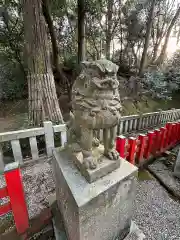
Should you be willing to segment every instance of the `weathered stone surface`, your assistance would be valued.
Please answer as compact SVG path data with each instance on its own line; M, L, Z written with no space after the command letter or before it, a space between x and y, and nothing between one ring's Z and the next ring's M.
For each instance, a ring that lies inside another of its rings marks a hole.
M124 240L143 240L145 239L145 235L143 233L133 221L131 223L130 232L127 237L126 236Z
M97 144L98 143L95 139L94 142L92 138L96 138L96 132L101 129L103 129L103 135L104 155L108 158L112 160L119 160L119 155L116 150L115 145L115 140L117 132L116 126L118 125L121 114L121 105L119 93L118 88L119 84L117 77L118 66L110 61L105 59L91 62L83 62L81 72L74 84L72 90L73 95L72 100L73 112L70 124L71 125L68 136L68 144L76 143L76 147L71 146L72 149L80 149L83 155L83 159L84 165L87 169L94 169L98 166L92 155L93 142ZM79 143L79 148L77 145Z
M175 163L173 175L178 178L180 178L180 148L176 159L176 161Z
M122 160L121 167L93 183L89 184L76 168L71 159L71 155L66 152L55 149L53 153L54 154L53 161L53 166L55 174L56 190L57 202L62 215L68 239L71 240L110 240L118 238L118 240L124 239L125 236L129 233L133 211L133 201L134 201L137 176L137 168L124 160Z
M81 173L86 179L89 183L91 183L106 175L111 172L120 167L120 161L121 163L120 157L117 161L113 161L109 159L103 155L104 149L104 148L101 144L99 147L93 148L92 153L92 155L94 159L97 163L97 168L95 169L88 169L84 166L83 161L83 156L82 152L80 152L72 153L73 159L73 161L80 171Z

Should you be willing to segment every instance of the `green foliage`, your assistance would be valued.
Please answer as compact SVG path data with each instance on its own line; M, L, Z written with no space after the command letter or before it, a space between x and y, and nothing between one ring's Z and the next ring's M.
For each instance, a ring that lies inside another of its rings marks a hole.
M64 66L70 69L75 70L76 70L78 64L77 63L77 55L68 55L70 56L65 56L64 59Z
M180 88L180 73L175 72L171 71L166 71L164 72L160 69L156 71L150 71L145 73L144 78L144 82L150 93L154 96L160 99L166 99L170 100L172 97L172 93Z
M118 0L89 0L85 1L86 19L86 54L87 60L94 60L106 56L106 42L109 36L112 44L112 40L116 41L113 47L111 45L111 57L120 67L120 71L126 73L138 72L139 65L144 44L144 40L146 35L146 25L151 4L150 0L128 0L124 1ZM22 9L21 1L13 0L0 0L0 69L1 73L0 80L0 97L6 98L12 98L21 97L25 92L21 90L26 88L26 81L24 67L24 35L22 15L21 11ZM53 21L59 49L60 61L66 67L76 71L77 67L77 0L49 0L49 6ZM175 12L177 9L173 0L157 0L153 20L153 25L150 42L148 49L148 56L152 56L154 52L154 47L158 45L162 37L164 37ZM145 80L158 97L170 96L170 94L178 85L179 78L178 71L180 64L180 53L177 52L169 65L170 69L173 65L173 71L168 73L159 71L153 72L147 72L145 75ZM109 21L108 15L112 15ZM110 4L113 6L111 10Z
M1 74L0 79L0 99L7 100L11 100L19 98L22 98L27 95L27 89L26 82L24 76L24 75L20 69L20 68L17 63L10 62L6 62L6 65L4 65L0 64L0 70Z
M8 100L18 98L22 98L27 90L25 86L26 86L25 72L24 67L23 59L24 43L24 39L23 24L21 14L21 6L19 1L10 0L2 2L0 14L1 14L0 19L0 73L1 71L0 80L0 99Z
M168 61L167 66L167 68L171 70L172 71L173 69L173 73L175 71L177 71L175 72L180 71L180 50L179 50L175 52L172 58Z

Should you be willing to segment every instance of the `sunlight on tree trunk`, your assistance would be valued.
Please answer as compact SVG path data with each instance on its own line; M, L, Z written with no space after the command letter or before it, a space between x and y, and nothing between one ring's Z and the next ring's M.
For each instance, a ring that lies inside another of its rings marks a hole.
M50 120L54 122L63 122L62 114L60 110L56 92L55 84L51 66L50 58L49 45L45 22L42 12L42 2L35 0L24 0L23 3L24 25L25 33L25 39L27 64L28 80L29 106L29 116L30 124L35 125L41 125L44 120Z
M145 39L144 47L141 60L139 72L139 75L142 75L143 72L146 64L147 54L150 41L151 33L152 24L153 20L154 11L156 0L152 0L152 3L148 18L147 27Z
M159 57L156 62L157 65L161 65L163 62L165 58L166 54L166 52L170 36L173 28L180 15L180 7L179 7L176 12L176 13L171 22L168 28L167 33L165 37L164 45L163 45L160 56Z

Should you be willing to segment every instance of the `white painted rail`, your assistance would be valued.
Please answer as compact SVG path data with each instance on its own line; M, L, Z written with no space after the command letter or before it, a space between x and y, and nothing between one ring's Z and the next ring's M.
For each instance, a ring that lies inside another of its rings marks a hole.
M24 160L22 152L21 141L23 139L28 138L32 160L38 160L40 156L37 141L37 137L42 135L45 137L45 141L47 157L52 157L52 150L55 146L54 137L55 133L60 133L60 141L58 146L64 146L67 141L67 132L65 124L58 125L54 125L50 122L45 122L44 127L27 129L16 131L0 133L0 169L4 168L4 163L3 158L4 160L2 144L6 142L10 142L13 154L14 160L24 164ZM154 112L137 115L123 116L120 120L117 130L118 135L139 131L156 127L163 125L168 122L172 122L180 119L180 109L171 109L173 110ZM103 134L102 130L97 133L97 137L102 140Z
M13 153L14 161L20 162L21 164L24 162L21 145L21 140L27 138L28 138L30 147L30 149L32 160L38 160L40 156L39 153L37 141L37 136L45 136L45 143L46 147L47 157L51 157L52 155L52 150L55 146L54 141L54 136L55 132L60 134L60 139L59 146L64 146L67 140L67 138L66 133L67 133L65 124L57 125L53 126L51 122L44 122L44 127L27 129L16 131L0 133L0 168L1 170L4 166L4 161L2 144L6 142L10 142L11 144L12 151Z
M171 109L173 110L155 112L147 113L139 115L135 115L123 116L120 120L117 132L118 135L130 133L134 131L134 132L139 131L144 129L148 129L163 125L168 122L172 122L177 120L180 119L180 109Z

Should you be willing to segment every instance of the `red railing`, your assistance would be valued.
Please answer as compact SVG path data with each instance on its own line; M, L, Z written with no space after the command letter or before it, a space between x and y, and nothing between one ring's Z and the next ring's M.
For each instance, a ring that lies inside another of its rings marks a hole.
M12 211L14 218L14 220L18 234L24 234L27 230L29 226L29 219L28 214L25 197L24 192L19 165L17 162L14 163L6 165L4 172L4 175L6 183L6 187L2 188L0 188L0 199L8 197L9 201L3 205L0 205L0 216L1 216L8 213L8 212Z
M174 123L167 123L165 127L160 128L150 132L146 135L141 134L136 138L131 137L129 138L122 136L117 137L116 146L116 148L120 155L120 157L124 158L128 161L133 164L138 164L142 162L143 160L147 160L151 158L151 157L155 157L161 154L167 150L171 148L180 142L180 122L176 122Z

